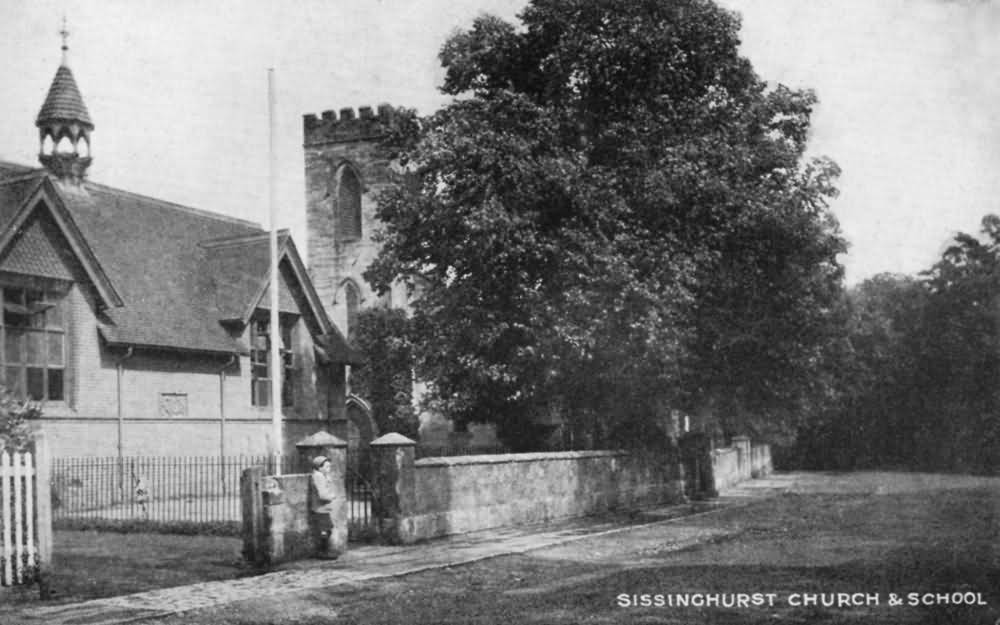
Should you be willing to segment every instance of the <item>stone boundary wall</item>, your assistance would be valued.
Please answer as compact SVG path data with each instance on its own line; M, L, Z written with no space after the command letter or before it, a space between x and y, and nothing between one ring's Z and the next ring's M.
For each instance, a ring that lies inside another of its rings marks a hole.
M279 476L265 476L262 484L264 521L267 530L268 546L271 551L270 560L272 564L284 561L298 560L312 556L314 551L309 528L308 497L310 474L290 474Z
M739 467L739 450L733 447L712 450L712 468L716 489L721 489L729 487L741 481Z
M744 437L734 437L733 446L712 450L711 455L712 469L716 489L727 488L745 480L766 476L773 471L770 447L768 444L751 444L749 439Z
M773 472L773 462L772 462L770 445L764 444L760 444L751 446L751 478L763 477Z
M617 509L625 509L683 501L683 485L677 455L669 452L644 457L616 451L582 451L428 458L414 462L412 511L400 523L402 542L511 525L541 522Z
M345 487L346 443L322 430L294 444L300 465L308 467L313 458L322 454L330 461L329 486L335 498L327 505L329 518L328 532L323 550L318 549L314 524L316 515L310 513L310 490L311 472L280 475L265 475L264 467L253 467L242 471L240 486L243 526L242 531L244 560L261 567L312 557L336 557L346 549L348 537L348 501Z

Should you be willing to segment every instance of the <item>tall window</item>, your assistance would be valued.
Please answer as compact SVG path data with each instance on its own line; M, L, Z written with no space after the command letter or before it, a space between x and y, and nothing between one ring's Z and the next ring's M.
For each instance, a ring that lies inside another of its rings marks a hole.
M352 336L356 329L356 325L360 306L360 293L356 284L352 281L345 282L344 293L344 298L346 310L346 332L348 336Z
M63 294L37 289L7 287L2 289L2 317L4 382L8 390L18 397L36 400L64 400L65 334L61 302Z
M265 314L254 318L250 323L252 406L270 406L270 386L271 382L269 357L270 347L269 316ZM280 351L283 370L281 393L282 406L286 407L294 405L294 392L297 372L294 367L291 336L292 323L281 323L281 339L282 343Z
M361 198L361 183L351 167L345 166L340 169L338 184L337 197L337 231L340 239L346 241L361 239L362 231Z

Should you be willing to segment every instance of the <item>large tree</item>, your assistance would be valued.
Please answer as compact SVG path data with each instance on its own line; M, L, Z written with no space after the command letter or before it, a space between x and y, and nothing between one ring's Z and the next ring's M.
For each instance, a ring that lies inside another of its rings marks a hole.
M739 53L739 18L706 0L535 0L521 14L521 27L485 15L470 30L453 35L441 50L446 93L460 97L425 121L401 156L413 177L380 197L383 250L367 276L380 289L399 278L421 289L414 307L414 349L418 376L432 382L431 399L457 419L495 421L512 443L531 442L533 417L553 411L598 436L616 432L638 433L667 407L714 407L722 413L773 421L791 416L817 388L810 374L818 365L842 279L836 256L845 248L826 206L838 168L830 161L804 159L814 94L766 84ZM746 425L727 419L730 431Z

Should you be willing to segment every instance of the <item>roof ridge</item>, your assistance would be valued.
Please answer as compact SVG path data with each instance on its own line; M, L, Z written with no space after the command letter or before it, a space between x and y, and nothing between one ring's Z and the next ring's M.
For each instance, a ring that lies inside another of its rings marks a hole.
M209 239L198 242L198 246L207 249L218 249L228 247L233 247L247 243L255 242L268 239L271 231L263 231L265 232L243 235L238 235ZM290 238L290 231L287 227L278 230L279 237Z
M223 214L205 209L197 208L126 190L100 183L89 181L84 182L84 186L111 193L151 202L165 207L174 209L194 215L216 219L216 220L263 230L262 226L256 222Z

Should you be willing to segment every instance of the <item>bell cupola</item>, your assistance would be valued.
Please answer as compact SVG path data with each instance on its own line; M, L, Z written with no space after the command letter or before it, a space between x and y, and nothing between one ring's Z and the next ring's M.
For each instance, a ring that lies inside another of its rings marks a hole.
M68 50L67 39L69 34L64 21L62 36L62 60L36 119L40 143L39 160L47 170L62 180L78 183L82 181L91 162L90 147L90 134L95 128L68 64Z

